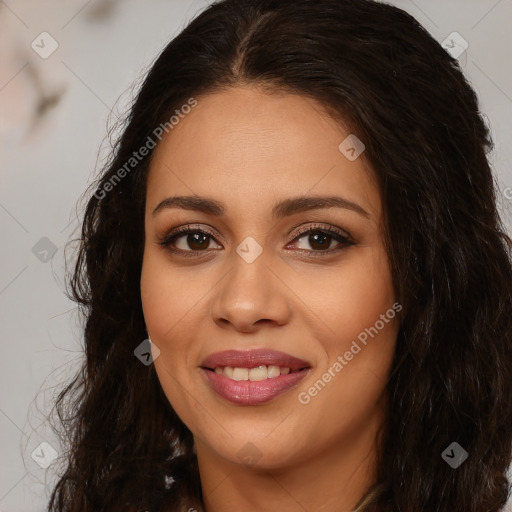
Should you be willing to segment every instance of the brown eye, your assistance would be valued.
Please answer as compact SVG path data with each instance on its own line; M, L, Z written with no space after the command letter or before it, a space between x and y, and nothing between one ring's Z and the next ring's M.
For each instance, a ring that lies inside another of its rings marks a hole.
M183 250L187 250L187 246L191 250L195 251L207 249L210 244L211 238L208 234L203 233L199 232L195 232L180 236L175 238L175 245L177 249ZM179 242L180 239L183 239L183 241Z
M187 230L173 235L165 240L164 245L169 246L173 246L176 250L185 252L204 251L210 248L210 243L214 238L208 233L201 231L197 231Z
M307 242L313 250L326 250L331 248L331 244L334 240L334 237L328 234L317 232L318 233L311 234L306 237L304 236L300 238L307 238ZM309 249L306 246L305 249Z
M355 244L350 240L349 236L330 227L322 227L322 229L315 229L314 227L307 230L303 230L299 235L295 237L294 241L291 245L295 245L300 250L315 253L331 253Z

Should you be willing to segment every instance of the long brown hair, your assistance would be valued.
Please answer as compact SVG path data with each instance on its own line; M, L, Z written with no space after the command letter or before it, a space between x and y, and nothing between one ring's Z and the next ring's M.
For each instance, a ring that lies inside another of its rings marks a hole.
M65 470L54 490L49 506L51 512L203 510L200 482L192 435L173 410L162 391L154 367L141 365L133 351L146 338L139 286L144 240L145 187L151 152L116 180L129 158L190 98L246 83L314 98L335 118L349 127L366 144L365 156L376 174L383 200L385 240L398 299L404 311L389 383L389 421L379 447L378 482L360 504L363 512L498 512L507 500L509 486L505 473L512 460L512 243L501 224L496 205L496 190L487 155L493 146L474 92L455 61L412 16L395 7L371 0L223 0L210 5L168 44L152 67L139 92L111 158L88 194L75 270L70 279L70 293L85 313L85 364L74 380L63 390L56 405L67 446ZM441 456L454 441L469 454L466 460L454 470Z

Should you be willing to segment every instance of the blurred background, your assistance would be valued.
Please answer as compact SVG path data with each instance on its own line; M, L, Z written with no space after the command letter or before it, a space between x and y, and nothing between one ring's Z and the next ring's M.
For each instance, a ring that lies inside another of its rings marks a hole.
M109 150L108 127L113 125L129 106L140 80L164 46L209 2L203 0L0 0L0 296L0 512L44 511L56 474L56 460L60 447L45 419L57 394L81 363L81 326L76 307L64 294L64 246L76 233L81 213L79 198L91 182ZM495 171L501 211L508 230L512 233L512 181L511 158L512 122L512 75L509 55L512 44L512 0L388 0L413 15L458 60L480 99L481 110L487 118L496 147L490 158ZM511 504L504 510L512 512Z

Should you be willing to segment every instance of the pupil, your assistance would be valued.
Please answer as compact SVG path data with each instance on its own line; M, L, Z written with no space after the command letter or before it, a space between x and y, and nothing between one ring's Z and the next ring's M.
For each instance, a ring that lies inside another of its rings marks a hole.
M330 243L327 239L330 239L330 235L323 234L319 233L315 234L313 234L309 236L309 242L312 248L315 248L315 244L317 244L319 249L325 249L329 247Z
M203 234L199 233L188 234L187 241L189 247L194 250L207 248L209 243L208 239L208 235Z

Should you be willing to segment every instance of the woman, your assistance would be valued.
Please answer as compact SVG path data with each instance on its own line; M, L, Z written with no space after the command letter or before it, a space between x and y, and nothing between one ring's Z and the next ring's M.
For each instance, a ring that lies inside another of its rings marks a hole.
M260 510L498 512L508 499L506 471L512 460L512 288L511 245L497 213L493 180L486 153L493 146L474 94L456 63L412 17L397 8L369 0L223 1L208 7L168 45L152 67L138 95L112 160L98 179L85 211L79 256L71 283L73 296L85 309L86 362L82 371L59 398L58 410L70 437L68 465L51 498L51 511L208 511Z

